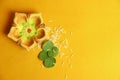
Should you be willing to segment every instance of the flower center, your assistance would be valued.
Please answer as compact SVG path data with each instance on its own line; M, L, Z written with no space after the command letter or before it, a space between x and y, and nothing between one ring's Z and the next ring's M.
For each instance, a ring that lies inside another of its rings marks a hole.
M28 27L27 32L30 33L31 31L30 27L29 29Z

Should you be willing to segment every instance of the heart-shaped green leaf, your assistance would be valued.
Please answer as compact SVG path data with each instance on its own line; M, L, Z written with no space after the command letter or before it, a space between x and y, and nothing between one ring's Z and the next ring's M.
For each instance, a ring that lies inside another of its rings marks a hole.
M44 60L49 57L46 51L42 50L39 54L38 57L39 59Z
M54 66L56 62L55 58L51 57L50 57L46 59L45 59L43 63L45 67L49 68Z
M54 42L52 42L48 40L49 41L47 41L42 45L42 49L46 51L47 51L51 50L54 44L52 43Z

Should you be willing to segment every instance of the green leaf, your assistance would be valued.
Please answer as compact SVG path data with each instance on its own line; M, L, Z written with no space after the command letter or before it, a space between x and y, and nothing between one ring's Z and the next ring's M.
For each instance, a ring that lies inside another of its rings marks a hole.
M42 50L39 54L38 57L39 59L44 60L48 58L49 57L46 51Z
M53 50L48 51L48 56L51 57L55 57L57 55L59 50L58 49L58 48L54 46L52 49Z
M51 50L53 46L53 42L52 42L48 40L49 41L47 41L42 45L42 49L46 51L47 51Z
M50 58L45 59L43 63L45 67L49 68L54 66L56 62L56 59L52 57L48 57Z

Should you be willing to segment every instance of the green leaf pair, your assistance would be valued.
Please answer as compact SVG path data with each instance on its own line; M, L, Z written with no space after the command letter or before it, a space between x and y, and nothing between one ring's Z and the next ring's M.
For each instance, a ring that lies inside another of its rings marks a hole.
M56 59L53 57L56 57L59 51L59 49L55 46L54 46L53 42L52 42L48 40L48 41L45 42L42 46L42 51L39 53L38 58L44 61L43 62L43 63L45 67L49 68L54 66L56 62Z

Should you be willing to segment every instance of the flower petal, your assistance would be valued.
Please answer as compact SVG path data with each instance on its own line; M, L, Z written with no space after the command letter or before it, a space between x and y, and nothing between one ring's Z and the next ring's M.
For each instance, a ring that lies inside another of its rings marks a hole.
M42 28L45 28L45 24L43 23L42 23L38 25L37 24L36 29Z
M17 24L21 24L26 22L27 18L26 14L24 13L15 13L14 23Z
M21 46L27 49L28 50L34 47L36 44L33 38L31 38L28 40L22 39L21 37Z
M47 34L44 28L39 28L37 31L38 34L35 36L36 41L41 43L45 40L47 39Z
M18 41L20 39L21 35L20 35L18 30L17 27L11 27L10 31L8 35L8 37L14 40L14 41Z
M43 20L41 14L40 13L36 14L38 13L34 14L31 14L28 20L29 23L33 25L34 24L36 26L43 23Z

